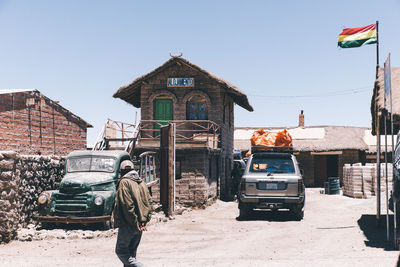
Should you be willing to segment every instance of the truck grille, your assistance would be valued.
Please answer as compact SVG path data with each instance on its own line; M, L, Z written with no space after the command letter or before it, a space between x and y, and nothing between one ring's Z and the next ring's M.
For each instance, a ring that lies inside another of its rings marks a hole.
M56 213L76 215L84 215L88 212L89 208L88 204L87 206L87 201L89 197L88 195L84 194L77 195L57 194L55 197L55 209Z

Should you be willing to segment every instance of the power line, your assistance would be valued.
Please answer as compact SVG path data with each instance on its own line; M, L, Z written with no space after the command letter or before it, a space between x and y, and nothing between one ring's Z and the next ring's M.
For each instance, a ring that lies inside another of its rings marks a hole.
M258 97L273 98L300 98L317 97L321 97L338 96L345 95L356 94L372 90L370 86L365 86L363 87L362 87L351 89L337 91L333 91L324 93L316 94L296 95L264 95L248 94L248 96Z

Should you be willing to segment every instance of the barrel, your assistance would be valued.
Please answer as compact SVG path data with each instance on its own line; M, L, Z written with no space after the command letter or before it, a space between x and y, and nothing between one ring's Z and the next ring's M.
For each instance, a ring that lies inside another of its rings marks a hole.
M340 182L338 177L330 177L328 178L329 190L329 194L340 194Z

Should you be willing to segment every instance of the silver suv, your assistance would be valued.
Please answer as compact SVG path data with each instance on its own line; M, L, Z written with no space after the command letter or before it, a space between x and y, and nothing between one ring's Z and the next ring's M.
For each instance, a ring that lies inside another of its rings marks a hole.
M239 186L239 203L238 207L240 211L240 218L245 218L252 209L267 209L271 210L286 209L290 209L299 221L304 218L305 197L305 187L303 181L302 172L299 168L298 163L295 156L288 152L259 152L251 155L247 163L245 171Z

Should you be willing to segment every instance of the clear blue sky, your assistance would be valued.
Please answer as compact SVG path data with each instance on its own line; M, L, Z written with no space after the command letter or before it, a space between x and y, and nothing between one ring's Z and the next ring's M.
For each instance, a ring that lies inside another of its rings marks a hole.
M375 74L376 46L370 45L359 48L341 49L337 47L337 37L344 27L357 27L369 25L379 19L380 47L380 61L381 67L389 52L392 52L392 66L400 66L400 0L372 1L368 0L348 1L206 1L131 1L25 0L0 0L0 88L34 88L92 124L95 128L88 131L88 144L93 143L107 118L129 122L134 122L136 108L119 99L112 98L113 93L121 86L154 69L169 59L169 53L178 54L182 52L184 58L241 88L247 95L255 111L251 113L239 107L235 106L235 126L297 126L300 109L305 111L305 125L349 125L371 127L370 103ZM353 94L332 96L320 96L327 93L353 89L362 89ZM260 96L297 96L312 95L320 97L277 98Z

